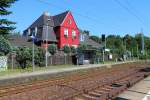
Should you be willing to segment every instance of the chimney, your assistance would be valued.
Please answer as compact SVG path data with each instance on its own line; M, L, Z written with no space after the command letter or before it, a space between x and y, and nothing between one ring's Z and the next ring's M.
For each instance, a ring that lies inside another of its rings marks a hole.
M44 14L45 16L49 16L49 12L45 11Z

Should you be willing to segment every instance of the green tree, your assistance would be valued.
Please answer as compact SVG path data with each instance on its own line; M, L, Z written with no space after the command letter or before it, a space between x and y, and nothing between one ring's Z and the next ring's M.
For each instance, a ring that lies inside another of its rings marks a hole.
M118 35L109 35L106 39L106 44L107 48L111 49L111 50L113 54L117 54L118 56L122 56L122 55L125 51L124 50L123 41L122 37L121 37Z
M48 51L53 55L55 52L56 54L56 45L52 44L48 46Z
M101 39L97 36L93 36L95 35L89 37L89 38L98 43L102 42L101 41Z
M80 33L83 34L85 34L89 36L90 35L90 31L86 30L84 30L80 29Z
M77 49L78 54L79 53L83 53L85 49L86 50L87 49L87 45L83 44L80 44Z
M8 40L7 40L2 36L0 34L0 54L3 55L7 55L11 50L11 46Z
M0 34L2 35L6 35L10 33L11 31L15 29L16 28L11 25L16 23L11 21L10 21L4 18L2 19L1 17L0 22ZM10 8L12 4L16 1L18 0L0 0L0 16L5 16L10 14L13 12L6 10L9 8Z
M30 51L31 51L29 48L25 47L20 47L16 49L16 60L19 64L22 69L26 68L27 62L29 61L33 61L31 60L32 56Z
M128 50L132 52L132 55L136 56L137 54L136 50L137 52L137 42L134 37L129 35L128 33L127 35L126 35L123 37L124 41L124 45L126 48L126 50Z
M68 47L70 46L64 45L63 50L65 54L66 52L66 54L71 52L70 48Z

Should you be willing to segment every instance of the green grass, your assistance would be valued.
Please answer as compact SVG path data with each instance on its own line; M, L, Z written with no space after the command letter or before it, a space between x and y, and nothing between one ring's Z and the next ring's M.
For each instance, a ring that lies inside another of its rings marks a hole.
M32 71L32 67L27 67L29 68L21 69L22 68L18 69L20 68L13 69L9 69L5 71L0 71L0 77L7 76L15 75L20 74L27 73L31 73ZM74 65L50 65L52 66L48 66L47 69L44 65L44 67L39 67L35 66L35 72L42 71L50 70L54 69L58 69L71 68L76 66Z
M25 71L20 69L15 69L11 70L13 69L9 69L5 71L0 71L0 76L4 76L14 74L23 73Z
M115 62L113 61L105 61L104 64L113 64Z

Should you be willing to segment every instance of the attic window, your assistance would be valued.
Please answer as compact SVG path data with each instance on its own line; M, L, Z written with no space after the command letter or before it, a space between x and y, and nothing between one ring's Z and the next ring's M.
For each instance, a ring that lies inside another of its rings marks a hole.
M69 26L72 22L71 19L69 19L68 22Z

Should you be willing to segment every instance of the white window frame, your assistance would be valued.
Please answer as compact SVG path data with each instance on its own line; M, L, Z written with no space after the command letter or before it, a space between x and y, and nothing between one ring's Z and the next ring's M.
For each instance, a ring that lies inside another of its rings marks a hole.
M68 38L68 29L66 27L64 30L64 36L67 36Z
M75 38L76 36L76 31L74 30L72 30L72 37Z

